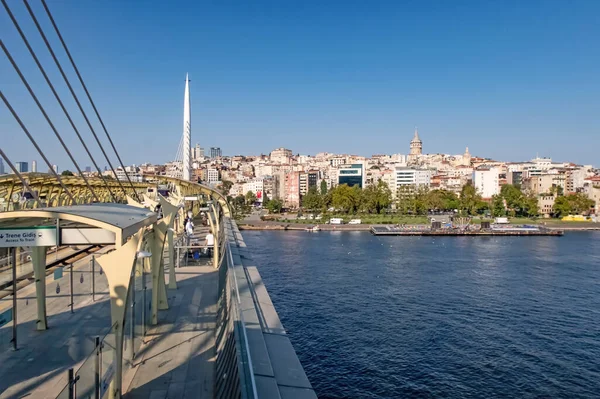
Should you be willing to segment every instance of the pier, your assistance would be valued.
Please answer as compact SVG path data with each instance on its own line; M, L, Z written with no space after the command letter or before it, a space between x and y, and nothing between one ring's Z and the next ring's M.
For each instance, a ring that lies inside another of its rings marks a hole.
M496 228L478 228L478 227L466 229L450 228L441 228L437 229L425 225L420 226L373 226L369 229L373 235L380 236L557 236L564 236L563 230L556 230L535 226L531 227L515 226Z

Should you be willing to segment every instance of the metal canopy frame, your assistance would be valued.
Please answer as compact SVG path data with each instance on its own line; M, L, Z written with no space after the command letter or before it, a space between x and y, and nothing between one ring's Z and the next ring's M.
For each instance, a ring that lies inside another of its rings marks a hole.
M115 233L115 245L119 247L142 228L152 225L157 222L157 214L147 209L123 204L111 203L95 203L97 204L78 205L63 207L42 208L36 209L5 212L0 212L0 226L5 227L11 227L7 222L18 219L18 227L40 225L41 218L46 225L48 220L62 220L100 228Z

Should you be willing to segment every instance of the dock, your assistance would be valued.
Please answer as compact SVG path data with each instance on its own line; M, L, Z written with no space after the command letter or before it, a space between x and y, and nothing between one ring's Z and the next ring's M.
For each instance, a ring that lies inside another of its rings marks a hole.
M564 231L545 228L538 226L516 226L492 228L480 228L477 226L469 229L449 228L433 228L429 226L424 225L420 226L372 226L370 230L373 235L380 236L557 236L564 236Z

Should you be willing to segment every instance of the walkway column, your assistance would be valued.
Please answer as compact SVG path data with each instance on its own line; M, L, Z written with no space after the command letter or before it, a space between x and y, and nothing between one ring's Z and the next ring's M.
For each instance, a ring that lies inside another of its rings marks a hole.
M177 285L175 272L175 268L176 262L174 258L175 257L174 244L173 229L169 228L167 232L167 244L169 263L169 289L177 289Z
M214 219L214 223L211 225L214 238L213 259L213 264L214 268L219 268L219 245L220 237L219 220L219 216L217 212L217 207L215 206L214 201L210 205L213 215Z
M169 289L177 289L175 270L175 263L173 231L175 220L179 207L172 204L162 196L159 196L159 202L164 215L162 221L164 220L166 226L167 240L166 242L168 251L169 265ZM163 269L164 271L164 258L162 261Z
M128 306L129 291L132 279L131 277L137 260L137 254L141 247L144 228L142 228L124 245L112 252L97 258L97 262L102 267L107 279L109 288L111 311L111 320L113 324L113 331L115 335L115 375L110 387L109 397L117 399L121 398L122 390L122 377L124 328L126 313Z
M47 330L46 295L46 259L47 247L31 247L31 256L34 274L36 292L37 314L37 319L36 326L37 330Z

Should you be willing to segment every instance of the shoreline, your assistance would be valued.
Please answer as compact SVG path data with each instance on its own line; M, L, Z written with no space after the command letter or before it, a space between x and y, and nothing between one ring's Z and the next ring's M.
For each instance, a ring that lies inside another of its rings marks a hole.
M268 221L252 222L243 222L243 221L238 224L239 230L273 231L305 231L311 224L297 223L289 223ZM341 225L319 224L321 231L361 231L370 232L372 227L377 227L394 226L390 224L372 224L350 225ZM543 226L549 230L558 231L570 232L577 231L600 231L600 223L593 226Z

